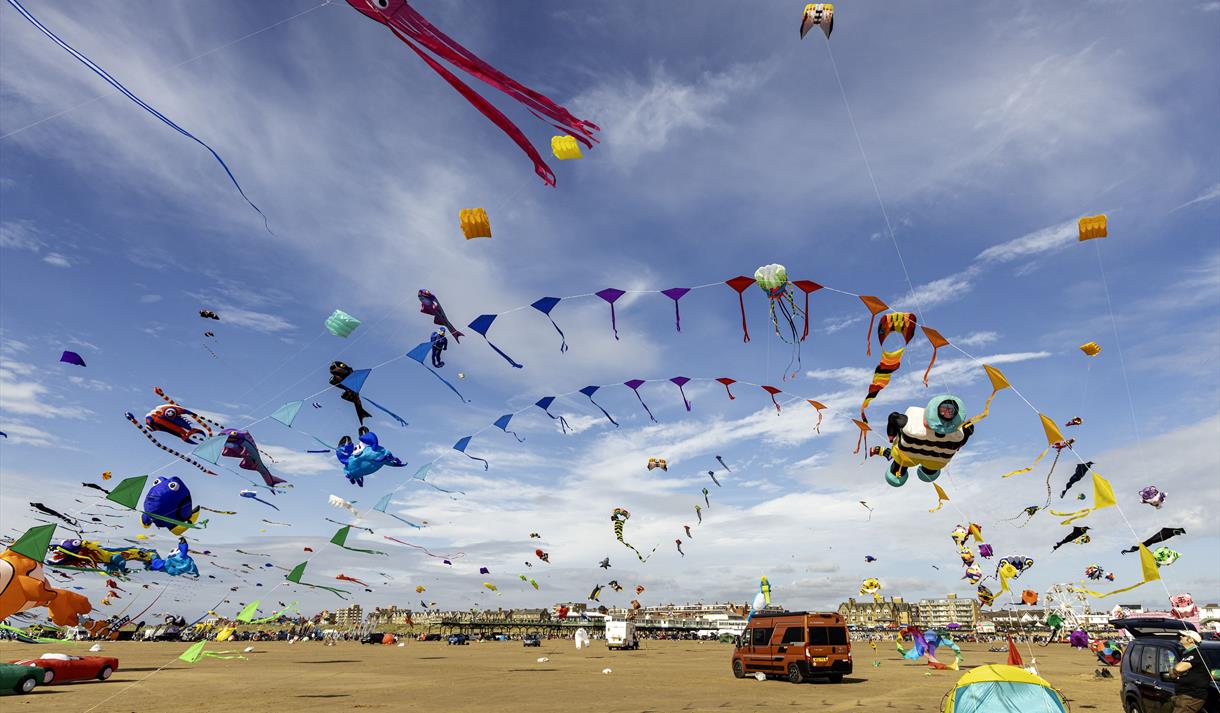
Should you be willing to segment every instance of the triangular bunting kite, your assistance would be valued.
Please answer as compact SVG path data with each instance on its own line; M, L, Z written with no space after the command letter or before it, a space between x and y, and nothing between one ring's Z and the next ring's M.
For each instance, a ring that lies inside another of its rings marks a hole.
M592 385L580 389L580 393L586 396L592 404L598 408L612 424L618 427L619 425L605 409L593 399L593 394L597 392L601 387Z
M744 291L755 283L754 278L745 276L738 276L725 281L725 284L738 293L739 297L739 303L741 314L743 333L743 342L748 343L750 340L744 308Z
M606 288L594 294L607 302L610 306L612 319L612 327L615 339L619 339L617 329L615 309L615 302L625 294L625 291L613 288Z
M346 525L339 529L332 538L330 542L341 548L351 551L369 554L375 554L386 555L387 553L375 550L349 547L345 544L351 529L351 525Z
M303 405L303 401L298 401L287 402L269 416L273 419L290 428Z
M479 316L468 325L468 327L483 336L488 345L515 368L523 368L523 365L517 362L490 341L487 337L487 333L498 315L492 314L485 314Z
M347 600L351 594L346 590L326 586L302 582L301 579L305 571L308 561L298 564L285 578L287 581L317 589L322 589L334 593L341 598Z
M466 449L474 436L465 436L454 444L453 449L463 453L470 459L482 462L486 471L489 469L489 463L484 459L472 455L466 452Z
M623 383L626 386L635 392L637 398L646 411L653 422L657 422L657 419L653 415L647 404L643 400L638 390L647 380L633 379Z
M552 317L551 312L562 299L557 297L544 297L532 303L531 307L545 315L561 337L561 353L566 352L568 348L564 334Z
M660 292L674 301L676 329L679 333L681 330L679 304L679 300L689 292L691 288L668 288Z
M557 416L550 414L549 409L555 400L555 396L547 396L538 400L535 405L544 411L551 419L559 422L563 433L567 433L569 426L565 419L561 416Z
M435 376L451 390L464 402L469 402L456 388L453 384L448 381L437 372L428 366L425 361L429 356L431 348L430 342L422 342L407 353L406 356L416 361Z

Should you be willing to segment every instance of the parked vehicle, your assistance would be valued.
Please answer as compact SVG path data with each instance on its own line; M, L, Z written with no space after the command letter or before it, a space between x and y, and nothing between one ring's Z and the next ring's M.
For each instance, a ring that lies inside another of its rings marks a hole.
M360 641L363 644L372 644L379 645L383 644L386 634L381 632L371 632L362 637Z
M43 668L35 666L8 664L0 664L0 692L10 692L21 695L31 692L43 681L47 673Z
M639 648L639 641L636 635L635 622L622 620L613 620L607 619L605 623L605 636L608 648L612 650L620 650L627 649L634 650Z
M427 633L425 634L420 634L417 638L417 640L422 642L441 641L442 639L442 635L438 633Z
M731 664L734 675L739 679L756 672L770 676L784 676L792 683L803 683L814 677L826 677L831 683L838 683L853 670L850 642L843 617L836 613L796 612L779 612L775 613L755 613L750 620L732 655Z
M467 645L469 641L468 637L464 634L453 634L448 637L447 642L448 645Z
M1174 707L1175 680L1167 675L1183 654L1178 639L1182 630L1196 630L1193 624L1177 619L1137 617L1111 620L1111 626L1128 630L1134 638L1125 649L1120 666L1122 683L1121 696L1124 711L1128 713L1171 713ZM1210 672L1220 669L1220 640L1206 639L1198 646ZM1213 685L1203 709L1207 713L1220 713L1220 697Z
M92 679L105 681L118 669L119 663L116 657L87 656L81 657L57 653L44 653L38 659L13 661L11 663L23 666L34 666L47 670L41 683L45 685Z
M541 647L541 640L538 634L531 633L523 636L522 641L524 647Z

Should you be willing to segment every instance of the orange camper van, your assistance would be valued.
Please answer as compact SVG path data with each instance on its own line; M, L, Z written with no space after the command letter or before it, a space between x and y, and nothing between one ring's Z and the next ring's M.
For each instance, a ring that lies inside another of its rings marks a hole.
M732 671L738 679L758 672L770 676L784 676L792 683L803 683L814 677L827 677L830 682L838 683L853 670L849 638L843 617L836 613L796 612L758 613L752 616L732 656Z

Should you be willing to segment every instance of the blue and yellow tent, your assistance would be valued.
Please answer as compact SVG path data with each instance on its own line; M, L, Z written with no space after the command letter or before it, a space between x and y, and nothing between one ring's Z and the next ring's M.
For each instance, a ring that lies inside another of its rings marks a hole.
M953 690L948 693L942 707L943 713L1067 713L1067 708L1061 696L1046 680L1019 667L997 664L979 666L961 677Z

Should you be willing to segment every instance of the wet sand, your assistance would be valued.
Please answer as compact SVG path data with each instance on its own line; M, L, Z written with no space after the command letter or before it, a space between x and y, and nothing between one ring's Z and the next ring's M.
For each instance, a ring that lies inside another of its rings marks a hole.
M177 660L187 643L106 643L101 654L120 658L120 670L108 681L39 687L32 695L0 697L1 711L77 711L159 713L230 711L289 711L296 712L362 710L492 713L498 712L561 713L778 710L855 711L939 711L942 698L964 672L936 671L900 659L890 646L880 643L877 655L864 643L853 646L857 671L840 684L819 683L796 685L777 680L734 679L730 670L731 645L710 642L644 641L640 651L608 651L601 640L579 653L570 640L544 641L541 648L524 648L520 642L484 642L461 646L410 641L403 648L342 643L336 645L238 642L208 643L208 651L254 649L247 660L203 659L191 665ZM1058 645L1035 650L1039 672L1068 698L1073 712L1120 713L1119 679L1093 680L1098 664L1092 654ZM6 661L52 651L88 656L88 645L26 645L4 642L0 644L0 660ZM964 667L1006 662L1006 653L987 653L985 645L966 645Z

